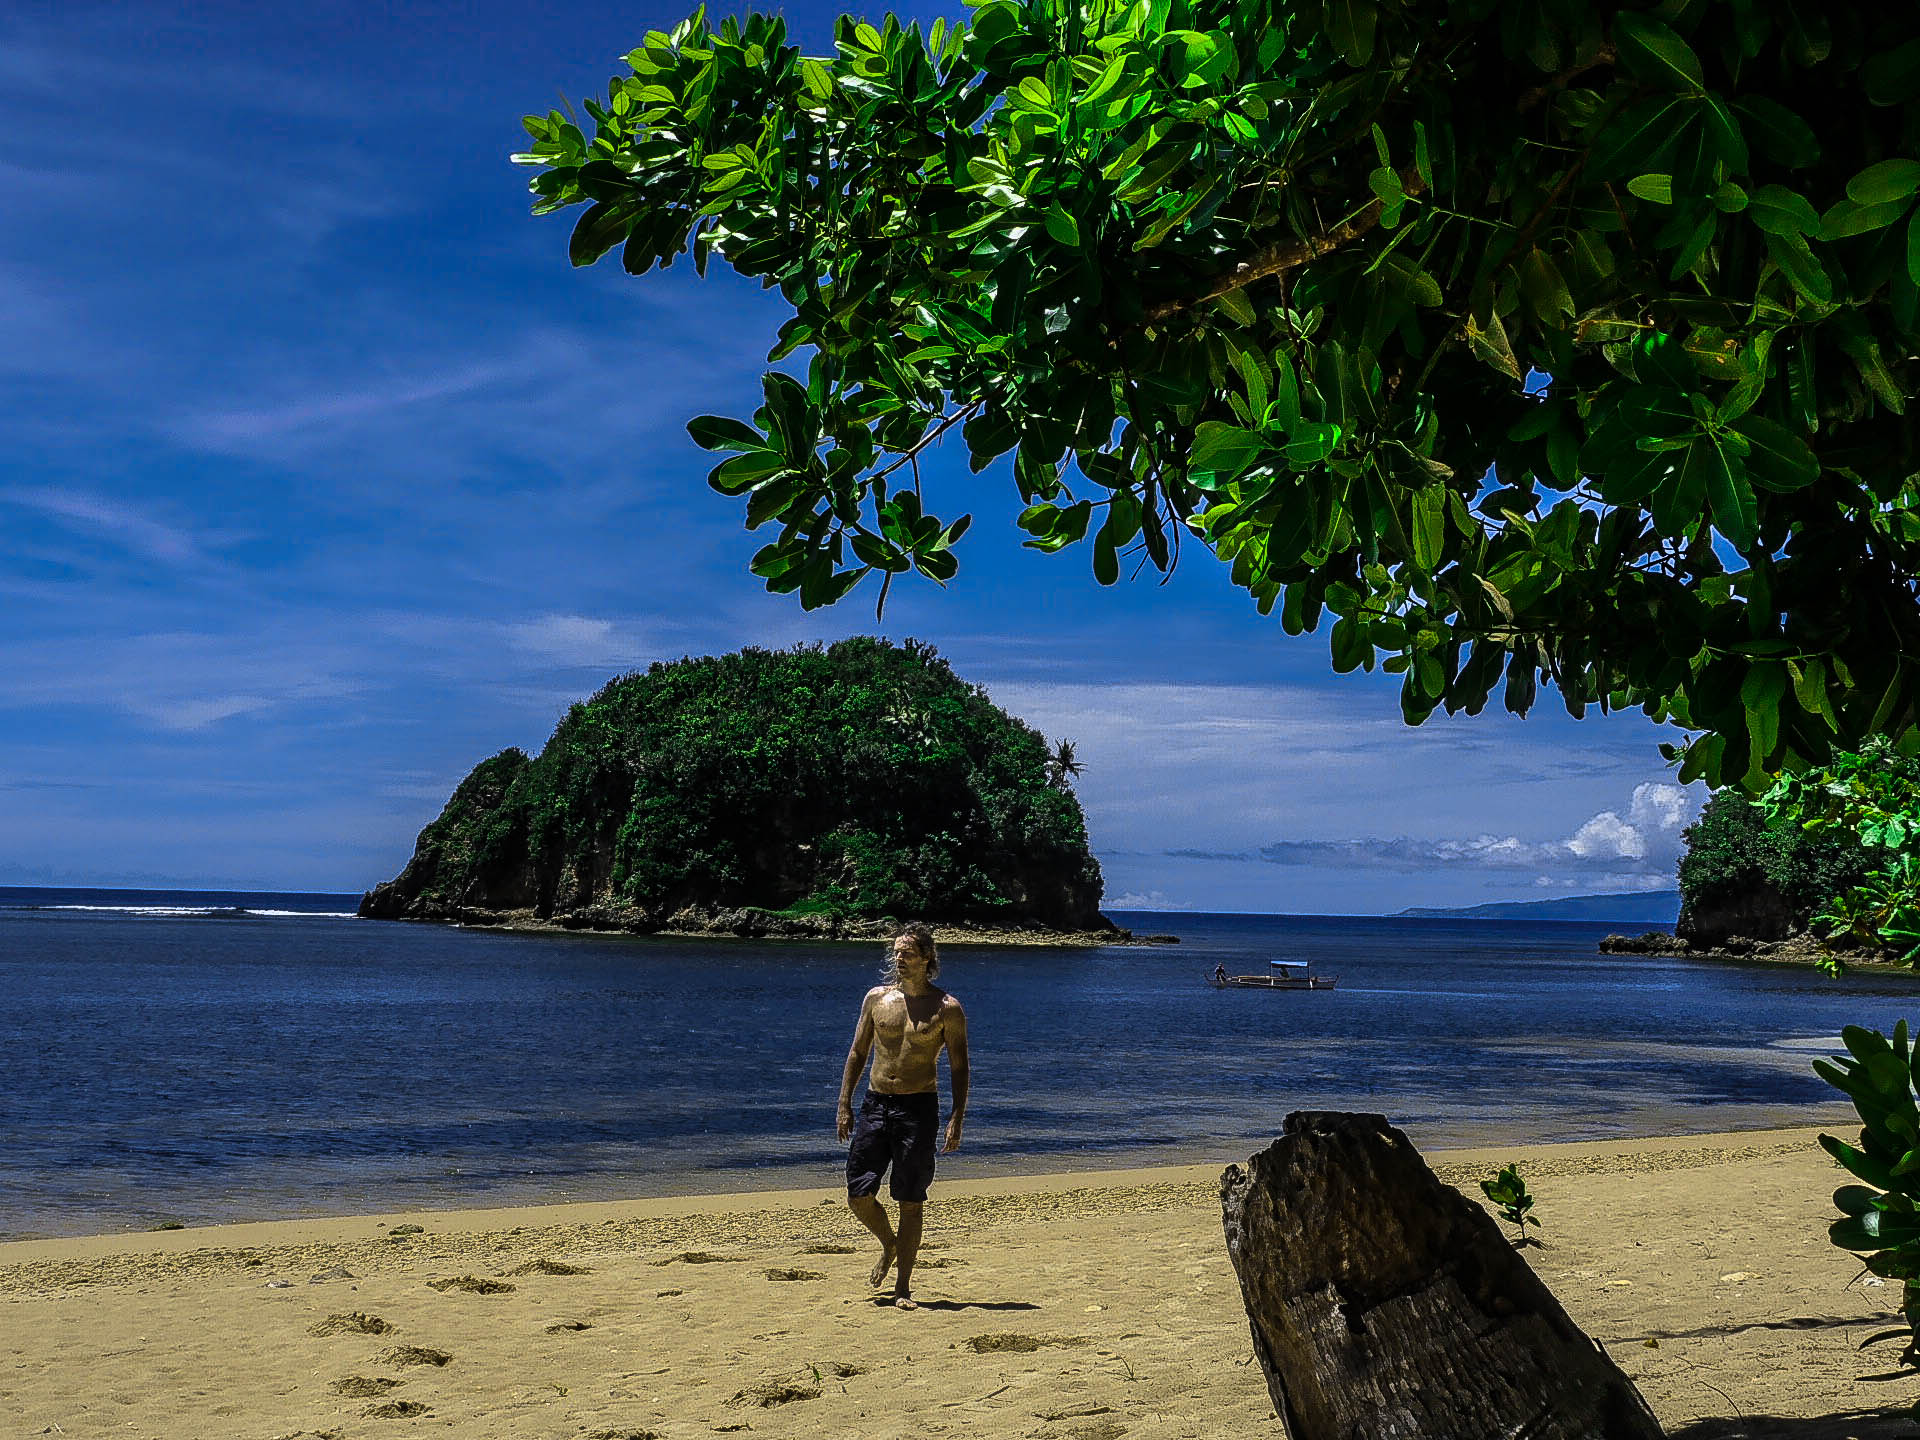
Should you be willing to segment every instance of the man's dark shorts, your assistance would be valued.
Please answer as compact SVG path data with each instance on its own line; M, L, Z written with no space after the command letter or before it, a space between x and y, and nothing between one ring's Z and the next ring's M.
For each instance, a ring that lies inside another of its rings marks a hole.
M896 1095L867 1091L856 1117L847 1160L847 1180L849 1197L869 1197L877 1194L882 1174L891 1166L889 1189L894 1201L924 1203L934 1173L939 1115L936 1092Z

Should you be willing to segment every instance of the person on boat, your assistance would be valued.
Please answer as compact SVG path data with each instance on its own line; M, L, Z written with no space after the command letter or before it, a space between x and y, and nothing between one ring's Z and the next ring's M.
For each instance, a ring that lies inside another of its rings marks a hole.
M1228 974L1222 962L1216 968L1214 975L1215 982L1224 984L1228 978Z
M942 1147L947 1154L959 1149L969 1088L966 1014L957 998L933 984L940 965L931 929L915 923L904 928L891 943L885 980L866 994L844 1067L837 1109L837 1138L850 1142L846 1168L849 1208L880 1243L881 1253L870 1273L869 1284L878 1289L891 1268L896 1275L891 1302L900 1309L917 1309L911 1295L911 1277L922 1235L924 1206L934 1171L938 1124L937 1061L942 1049L948 1057L952 1104ZM890 1169L889 1190L898 1207L897 1230L877 1197L881 1176ZM852 1092L871 1055L873 1068L856 1120Z

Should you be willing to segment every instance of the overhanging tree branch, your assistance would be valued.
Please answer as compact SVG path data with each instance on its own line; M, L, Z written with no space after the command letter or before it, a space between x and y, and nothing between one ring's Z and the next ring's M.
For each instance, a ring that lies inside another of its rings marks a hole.
M1265 247L1216 278L1204 289L1191 295L1164 300L1147 308L1141 320L1150 325L1275 275L1294 269L1365 235L1378 225L1385 207L1378 198L1349 219L1317 235L1292 239ZM1417 172L1410 169L1398 177L1408 197L1423 193L1426 185Z

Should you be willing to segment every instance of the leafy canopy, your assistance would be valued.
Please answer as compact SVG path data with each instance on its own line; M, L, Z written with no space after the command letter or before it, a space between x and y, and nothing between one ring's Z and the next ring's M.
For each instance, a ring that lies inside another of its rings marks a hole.
M1802 926L1837 896L1857 885L1872 867L1873 858L1852 831L1843 827L1806 828L1796 812L1770 816L1766 808L1737 790L1716 793L1684 835L1686 848L1678 863L1677 879L1685 910L1696 916L1772 890Z
M698 417L689 430L722 459L709 480L775 534L751 563L770 589L828 605L869 576L950 578L967 519L921 488L919 456L956 428L976 472L1009 455L1026 543L1049 552L1089 539L1098 580L1203 546L1292 634L1330 624L1333 667L1399 672L1406 719L1483 707L1496 688L1522 713L1548 680L1572 711L1632 705L1696 732L1682 775L1750 784L1915 720L1920 512L1911 424L1920 287L1920 7L1774 0L1290 0L982 0L966 25L838 22L832 55L803 58L769 14L649 33L583 131L561 112L526 118L537 213L581 205L570 257L584 266L618 247L627 271L716 258L778 290L791 311L769 355L805 373L769 372L752 418Z
M1898 747L1883 739L1872 739L1858 752L1840 752L1829 764L1777 780L1762 799L1770 830L1787 829L1808 837L1810 847L1843 845L1859 856L1851 874L1828 886L1814 921L1835 936L1881 948L1920 969L1920 757L1913 746ZM1845 965L1830 956L1821 967L1837 975Z

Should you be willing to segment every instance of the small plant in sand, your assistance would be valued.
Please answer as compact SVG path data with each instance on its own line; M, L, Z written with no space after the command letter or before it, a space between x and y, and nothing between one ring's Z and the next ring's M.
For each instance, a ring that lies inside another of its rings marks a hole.
M1501 1218L1514 1226L1517 1232L1514 1244L1517 1249L1530 1244L1539 1245L1541 1241L1527 1233L1526 1225L1540 1226L1541 1222L1530 1213L1535 1202L1516 1166L1509 1163L1491 1179L1481 1181L1480 1185L1489 1200L1500 1207Z
M1865 1184L1841 1186L1832 1197L1843 1217L1829 1227L1833 1244L1863 1256L1868 1272L1903 1284L1901 1325L1870 1336L1861 1347L1890 1339L1905 1339L1901 1363L1920 1369L1920 1343L1915 1336L1920 1320L1920 1108L1915 1099L1915 1056L1904 1020L1897 1024L1891 1039L1875 1031L1849 1026L1841 1032L1847 1055L1813 1063L1815 1072L1850 1098L1863 1124L1858 1147L1823 1133L1819 1141L1841 1166Z

